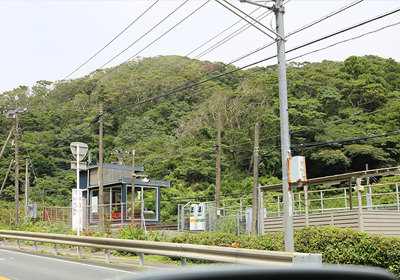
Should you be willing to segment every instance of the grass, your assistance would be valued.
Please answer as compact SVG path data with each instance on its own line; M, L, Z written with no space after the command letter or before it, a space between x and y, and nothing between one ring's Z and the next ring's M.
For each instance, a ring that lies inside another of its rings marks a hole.
M144 261L150 262L153 263L160 263L164 264L175 265L179 266L182 264L180 259L173 259L169 257L164 256L150 255L145 255L144 257ZM136 260L140 260L140 257L138 256L134 256L130 257L124 257L122 258ZM187 265L189 263L191 263L187 261Z

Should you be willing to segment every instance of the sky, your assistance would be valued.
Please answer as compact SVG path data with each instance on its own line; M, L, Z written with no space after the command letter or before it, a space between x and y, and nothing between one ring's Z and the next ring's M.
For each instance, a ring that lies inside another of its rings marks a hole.
M56 82L68 77L73 79L84 76L97 69L112 67L136 57L151 57L161 55L179 55L194 58L248 23L215 1L191 0L187 2L162 0L153 5L155 1L0 1L0 93L25 85L30 87L40 80ZM400 24L348 42L295 59L298 62L319 62L323 60L342 61L352 55L375 55L400 61ZM400 7L400 1L370 1L362 2L309 28L287 38L286 49L292 48ZM292 0L285 4L284 26L285 34L295 30L338 10L355 1L312 1ZM250 26L232 39L199 58L200 60L229 62L273 41L267 35L254 27ZM393 24L400 22L400 11L363 26L289 53L285 56L288 60L350 38ZM242 67L276 54L276 44L234 63L235 66ZM251 15L256 18L269 10L246 3L230 0L229 2L248 14L255 10ZM275 29L275 18L272 13L259 21L268 28ZM69 75L106 45L133 22L135 22L108 46L73 74ZM238 21L240 22L197 50L193 51ZM276 57L256 65L264 66L276 64ZM181 23L177 24L200 6L201 8ZM274 36L270 31L259 25L257 26L265 32ZM178 10L162 22L163 19L181 5ZM137 18L151 6L152 6L141 18ZM164 33L165 35L152 44L151 43ZM124 53L116 56L132 44ZM146 33L160 22L150 33Z

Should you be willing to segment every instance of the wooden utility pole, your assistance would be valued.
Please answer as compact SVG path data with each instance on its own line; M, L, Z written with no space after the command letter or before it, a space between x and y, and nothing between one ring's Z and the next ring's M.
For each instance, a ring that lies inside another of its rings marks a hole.
M0 191L0 197L1 195L1 194L5 185L6 182L12 166L14 162L13 158L10 163L9 167L6 174L2 185Z
M15 118L15 168L15 212L14 214L15 224L19 224L19 159L18 148L19 150L18 140L19 126L18 121L19 123L18 116L18 100L15 100L15 111L16 109Z
M29 160L27 157L26 161L26 165L25 182L25 218L28 214L28 210L29 196L29 172L28 174L29 168Z
M135 223L134 222L134 216L135 192L135 181L136 177L135 170L135 150L132 150L132 196L131 200L132 204L131 211L131 224Z
M14 133L14 126L15 128L14 124L11 129L4 145L0 153L0 159L1 159L7 146L9 141L12 136L13 131Z
M221 121L221 114L219 111L218 116L218 132L217 155L216 174L216 194L215 201L216 199L217 216L221 215L220 214L220 209L219 211L220 205L220 182L221 162L221 132L222 128Z
M103 105L104 104L100 103L99 114L99 172L98 177L99 175L99 200L98 204L99 210L98 208L99 218L99 228L103 230L103 223L104 219L103 210L103 202L104 204L103 195Z
M258 205L258 193L257 189L258 185L258 177L259 155L259 124L256 124L255 127L254 149L253 153L254 161L253 182L253 192L252 213L252 235L255 236L257 235L257 227Z

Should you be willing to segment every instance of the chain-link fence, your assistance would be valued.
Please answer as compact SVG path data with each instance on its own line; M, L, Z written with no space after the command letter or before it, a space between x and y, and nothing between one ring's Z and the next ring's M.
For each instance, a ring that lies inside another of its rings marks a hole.
M216 208L214 201L209 203L201 203L203 204L195 203L199 205L203 205L205 215L200 219L193 219L193 209L191 209L192 202L185 205L182 204L178 205L178 231L191 230L191 223L196 222L199 224L203 223L201 226L201 230L197 229L197 231L213 232L214 231L221 231L239 235L247 233L248 226L251 225L251 219L246 218L245 212L241 211L227 209L221 208Z
M83 203L81 216L82 216L81 228L89 230L92 229L97 229L102 232L108 231L113 227L123 226L131 223L132 203L121 203L87 206ZM48 223L50 225L56 223L65 228L73 228L73 216L76 214L71 207L43 207L43 221ZM143 217L146 219L153 219L154 213L149 211L143 210L140 201L134 203L134 219L144 225Z

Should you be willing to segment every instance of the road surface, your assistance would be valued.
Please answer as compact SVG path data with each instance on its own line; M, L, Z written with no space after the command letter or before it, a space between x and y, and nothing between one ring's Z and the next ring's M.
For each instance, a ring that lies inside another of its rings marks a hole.
M0 280L10 279L21 280L36 279L47 280L54 279L58 280L71 279L77 280L84 279L112 279L118 277L131 275L136 273L133 268L116 268L106 264L100 264L86 262L83 260L68 259L56 256L46 256L34 253L24 252L0 248Z

